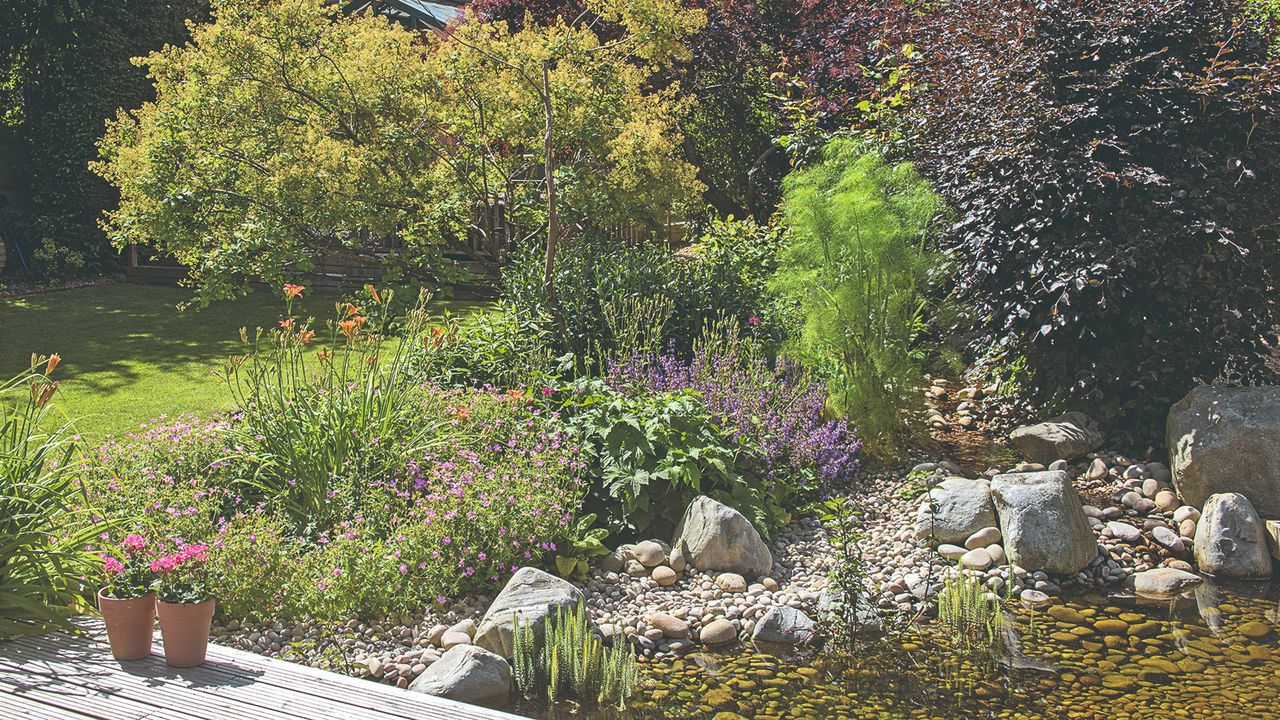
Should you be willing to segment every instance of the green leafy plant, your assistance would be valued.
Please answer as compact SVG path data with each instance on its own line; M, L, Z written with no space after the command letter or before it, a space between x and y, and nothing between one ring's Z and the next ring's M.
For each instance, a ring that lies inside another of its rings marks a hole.
M681 511L698 494L712 495L760 521L766 513L767 499L762 488L753 488L736 469L736 451L713 421L693 390L626 395L598 379L578 381L564 393L569 426L578 438L589 465L595 468L599 482L587 500L608 528L620 534L637 535L672 529Z
M582 514L575 519L563 542L557 544L557 553L554 559L556 572L565 578L579 578L585 576L591 559L603 556L610 552L603 542L609 535L608 529L594 526L598 516L594 513Z
M415 370L442 385L457 386L482 386L486 384L504 388L539 387L549 380L554 370L551 355L550 319L530 317L519 313L509 304L501 303L496 306L463 318L447 315L431 321L411 361Z
M49 427L50 403L59 386L50 376L61 359L55 354L49 358L33 356L30 369L0 384L0 492L0 637L36 632L65 622L73 608L86 601L85 592L91 592L83 578L101 576L102 567L97 556L85 549L97 541L86 511L87 499L70 471L75 445L70 425Z
M635 656L625 639L617 638L607 647L591 626L586 616L584 604L579 603L570 608L561 605L556 613L540 623L525 622L519 613L515 619L513 633L514 654L513 669L517 688L527 697L538 696L553 704L570 698L582 705L612 706L623 709L639 683Z
M929 247L934 220L943 212L943 204L909 163L890 164L878 151L850 138L837 138L826 145L821 162L790 174L784 184L783 218L789 234L773 284L797 328L787 352L830 375L831 404L855 421L864 439L885 447L906 433L905 418L917 402L922 376L916 342L925 324L929 307L926 292L943 265L941 256Z
M828 530L832 546L837 552L836 561L828 576L835 599L834 612L822 619L825 632L836 646L845 651L853 651L862 635L861 631L867 619L867 611L871 606L871 594L868 589L868 579L862 552L864 525L863 513L851 497L836 497L822 501L823 514L819 517Z

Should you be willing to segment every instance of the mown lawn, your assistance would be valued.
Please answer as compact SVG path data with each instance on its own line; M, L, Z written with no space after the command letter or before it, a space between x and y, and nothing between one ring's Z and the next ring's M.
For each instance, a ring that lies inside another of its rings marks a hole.
M283 314L283 302L260 291L247 299L215 304L206 309L178 311L177 305L190 297L190 291L179 288L114 284L43 293L24 298L0 299L0 375L11 377L27 367L31 353L59 353L63 361L56 375L62 382L55 411L76 422L76 429L90 440L135 429L149 419L189 412L205 415L229 409L231 402L226 383L214 373L221 371L226 357L244 351L238 335L240 327L274 327ZM308 295L297 314L330 318L336 297ZM439 310L467 311L474 303L436 303Z

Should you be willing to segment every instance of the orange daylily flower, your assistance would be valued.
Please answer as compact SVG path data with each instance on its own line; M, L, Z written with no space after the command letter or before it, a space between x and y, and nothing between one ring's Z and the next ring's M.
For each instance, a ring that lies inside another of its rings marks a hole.
M380 304L381 300L379 295L374 285L372 284L366 284L364 287L367 292L371 295L374 302Z
M280 327L288 330L293 328L294 324L294 318L288 318L280 321L279 322Z
M285 297L289 299L297 297L302 297L302 294L305 289L305 286L293 284L285 284L283 288Z
M458 406L451 406L451 411L460 419L465 419L469 418L470 408L466 406L456 405Z
M44 374L46 377L50 375L54 369L58 366L61 360L60 355L55 353L48 358Z
M305 329L299 332L299 339L302 345L309 344L315 336L315 332L309 329Z

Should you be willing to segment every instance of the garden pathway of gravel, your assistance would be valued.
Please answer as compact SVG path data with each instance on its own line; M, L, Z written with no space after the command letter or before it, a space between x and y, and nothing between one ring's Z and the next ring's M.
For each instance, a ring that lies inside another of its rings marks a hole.
M81 635L61 632L0 642L0 717L39 720L337 720L521 720L518 716L477 707L211 644L205 665L187 669L169 668L164 662L158 636L153 655L141 661L121 662L111 658L101 620L80 620Z

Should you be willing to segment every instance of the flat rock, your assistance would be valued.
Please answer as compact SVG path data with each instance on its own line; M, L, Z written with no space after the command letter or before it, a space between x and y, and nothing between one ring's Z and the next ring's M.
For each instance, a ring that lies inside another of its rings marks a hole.
M1152 529L1151 536L1154 542L1176 554L1180 554L1184 552L1186 548L1184 543L1177 533L1163 526L1159 526Z
M977 548L966 552L960 559L960 565L966 569L975 570L986 570L993 564L993 560L988 552L985 548Z
M1023 456L1034 463L1047 464L1059 459L1073 460L1083 456L1098 447L1106 440L1096 422L1082 412L1071 412L1064 415L1034 425L1019 427L1009 434L1010 440Z
M1008 562L1029 570L1038 570L1063 575L1072 575L1086 567L1097 555L1097 543L1078 496L1067 474L1062 471L1033 472L997 475L991 482L991 493L999 520Z
M966 548L956 545L945 543L938 546L937 551L944 559L953 562L957 562L967 552Z
M1263 517L1280 517L1280 387L1268 386L1239 388L1216 386L1199 386L1170 408L1166 428L1166 442L1171 454L1171 468L1173 483L1182 499L1191 505L1200 506L1213 494L1238 493L1246 497Z
M1160 567L1138 573L1133 576L1134 591L1138 594L1149 597L1161 599L1171 598L1193 589L1203 583L1203 579L1193 573L1167 567Z
M656 613L647 618L648 625L661 631L664 636L674 638L688 638L690 634L690 630L688 622L667 613Z
M460 645L447 651L427 668L409 686L410 691L433 695L471 704L497 708L506 705L509 699L512 679L510 666L504 658L475 645Z
M1271 577L1272 569L1263 522L1249 500L1240 493L1222 493L1212 495L1205 501L1194 539L1194 557L1201 571L1217 576L1244 579L1265 579Z
M767 575L771 572L773 564L772 554L758 532L744 516L736 510L705 496L700 496L692 501L676 529L672 547L679 550L685 559L700 571L728 571L751 577Z
M517 613L522 617L521 622L540 626L548 616L558 611L562 607L569 608L584 600L580 589L567 581L532 567L524 567L517 571L494 600L478 625L474 642L478 646L504 657L511 657L513 653L512 635L514 620Z
M702 644L713 647L731 644L737 640L737 633L732 623L725 619L718 618L703 626L699 634L699 640Z
M1142 537L1141 532L1138 528L1130 524L1116 521L1106 522L1106 529L1112 537L1125 543L1134 544L1141 542Z

